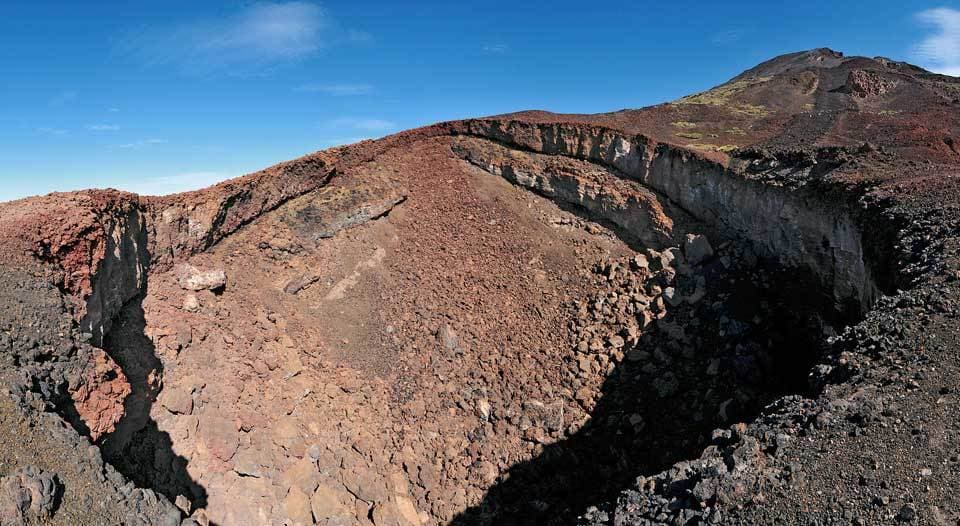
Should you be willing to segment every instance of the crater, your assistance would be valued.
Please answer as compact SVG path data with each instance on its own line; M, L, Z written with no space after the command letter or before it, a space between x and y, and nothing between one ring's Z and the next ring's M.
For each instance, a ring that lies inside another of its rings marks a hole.
M218 523L389 524L573 524L590 508L613 502L623 488L717 447L783 397L816 397L819 387L809 377L834 335L863 316L880 294L894 290L897 273L886 255L895 226L876 222L879 212L859 206L856 196L825 183L822 164L784 163L737 170L672 147L598 127L466 120L448 133L421 139L340 170L317 189L277 201L207 248L180 252L158 245L162 212L133 217L135 243L119 235L115 262L127 288L98 303L91 326L103 327L102 345L131 387L113 430L95 438L106 460L138 486L155 490L193 517ZM220 208L210 224L230 224L229 213ZM90 425L69 414L79 431L89 433ZM198 220L190 216L179 223L196 230ZM254 197L231 195L228 207Z

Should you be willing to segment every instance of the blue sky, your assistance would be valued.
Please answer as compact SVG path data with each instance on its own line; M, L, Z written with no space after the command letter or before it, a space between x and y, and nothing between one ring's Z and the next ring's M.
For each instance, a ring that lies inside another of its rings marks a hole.
M517 2L401 2L372 0L345 2L138 1L100 2L5 0L0 7L0 201L50 191L112 186L152 194L197 188L320 149L438 121L534 108L565 112L600 112L655 104L710 87L767 58L781 53L826 46L851 54L889 56L960 76L960 2L863 2L807 1L773 7L767 2Z

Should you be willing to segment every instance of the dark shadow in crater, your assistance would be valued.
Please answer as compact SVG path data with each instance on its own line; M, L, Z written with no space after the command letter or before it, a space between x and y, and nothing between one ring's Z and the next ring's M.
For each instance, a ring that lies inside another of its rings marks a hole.
M619 492L632 484L639 475L654 475L679 461L697 458L709 441L712 430L738 422L750 422L758 416L764 406L783 395L810 393L806 375L821 352L826 323L815 306L800 304L779 285L786 280L799 286L811 283L788 271L769 272L766 288L755 281L755 275L739 270L719 268L716 260L704 272L711 276L708 296L694 307L675 308L666 320L683 328L690 341L681 343L658 330L645 334L636 348L642 358L629 354L605 380L588 423L574 434L545 448L536 458L513 466L479 503L452 520L453 525L574 524L587 507L615 501Z
M194 509L207 506L207 491L191 478L186 468L188 460L174 453L170 435L160 429L149 413L159 394L163 368L152 341L145 334L146 325L141 296L130 302L124 307L104 341L104 348L119 365L128 379L132 391L125 401L125 415L114 432L101 438L99 445L105 460L139 487L151 489L166 496L173 502L179 494L188 497Z

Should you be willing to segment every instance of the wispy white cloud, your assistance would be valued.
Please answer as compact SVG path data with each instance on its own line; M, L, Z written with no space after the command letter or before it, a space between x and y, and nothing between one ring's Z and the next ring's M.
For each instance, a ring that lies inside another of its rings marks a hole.
M78 98L77 92L69 90L65 90L67 91L62 91L53 96L48 102L48 105L52 107L58 107L66 105L76 101Z
M294 88L294 91L303 92L323 93L334 96L349 96L371 94L374 90L373 86L366 84L305 84Z
M151 138L128 143L120 144L115 147L125 149L138 149L150 146L165 144L168 142L166 139L155 138Z
M116 113L120 111L120 109L116 107L111 107L107 109L107 112L114 113Z
M139 58L152 65L173 64L195 72L208 72L212 70L258 68L301 59L311 55L331 43L337 36L336 25L324 9L314 3L303 1L285 2L262 2L251 4L238 13L218 19L199 20L165 27L154 27L128 34L120 42L121 50Z
M163 195L200 189L208 187L220 182L234 177L233 175L212 171L197 171L168 176L163 176L148 178L138 181L127 181L117 184L118 189L136 193L142 195Z
M508 45L501 43L491 43L485 44L481 48L484 53L493 54L503 54L507 53L510 49Z
M86 129L92 131L116 131L120 129L119 125L105 124L91 124L85 126Z
M744 33L741 29L731 29L714 34L711 38L711 41L716 44L729 44L737 41L741 39Z
M944 7L921 11L916 16L920 22L933 28L933 32L927 36L914 47L914 56L926 67L932 71L949 75L960 76L960 10Z
M341 117L336 119L328 120L321 124L321 127L331 129L350 129L374 132L382 132L396 128L396 124L390 121L376 118Z
M38 132L45 135L58 136L66 136L69 132L65 129L50 127L41 127L37 129L37 133Z

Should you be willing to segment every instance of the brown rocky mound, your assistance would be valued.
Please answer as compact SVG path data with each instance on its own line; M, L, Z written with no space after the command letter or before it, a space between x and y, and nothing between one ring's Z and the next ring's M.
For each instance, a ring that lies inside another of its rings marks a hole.
M61 194L0 204L0 382L0 523L76 524L584 524L957 523L960 518L957 408L957 248L960 81L892 61L815 50L774 58L711 90L651 108L596 115L562 115L532 112L441 124L317 153L197 192L152 199L108 190Z

